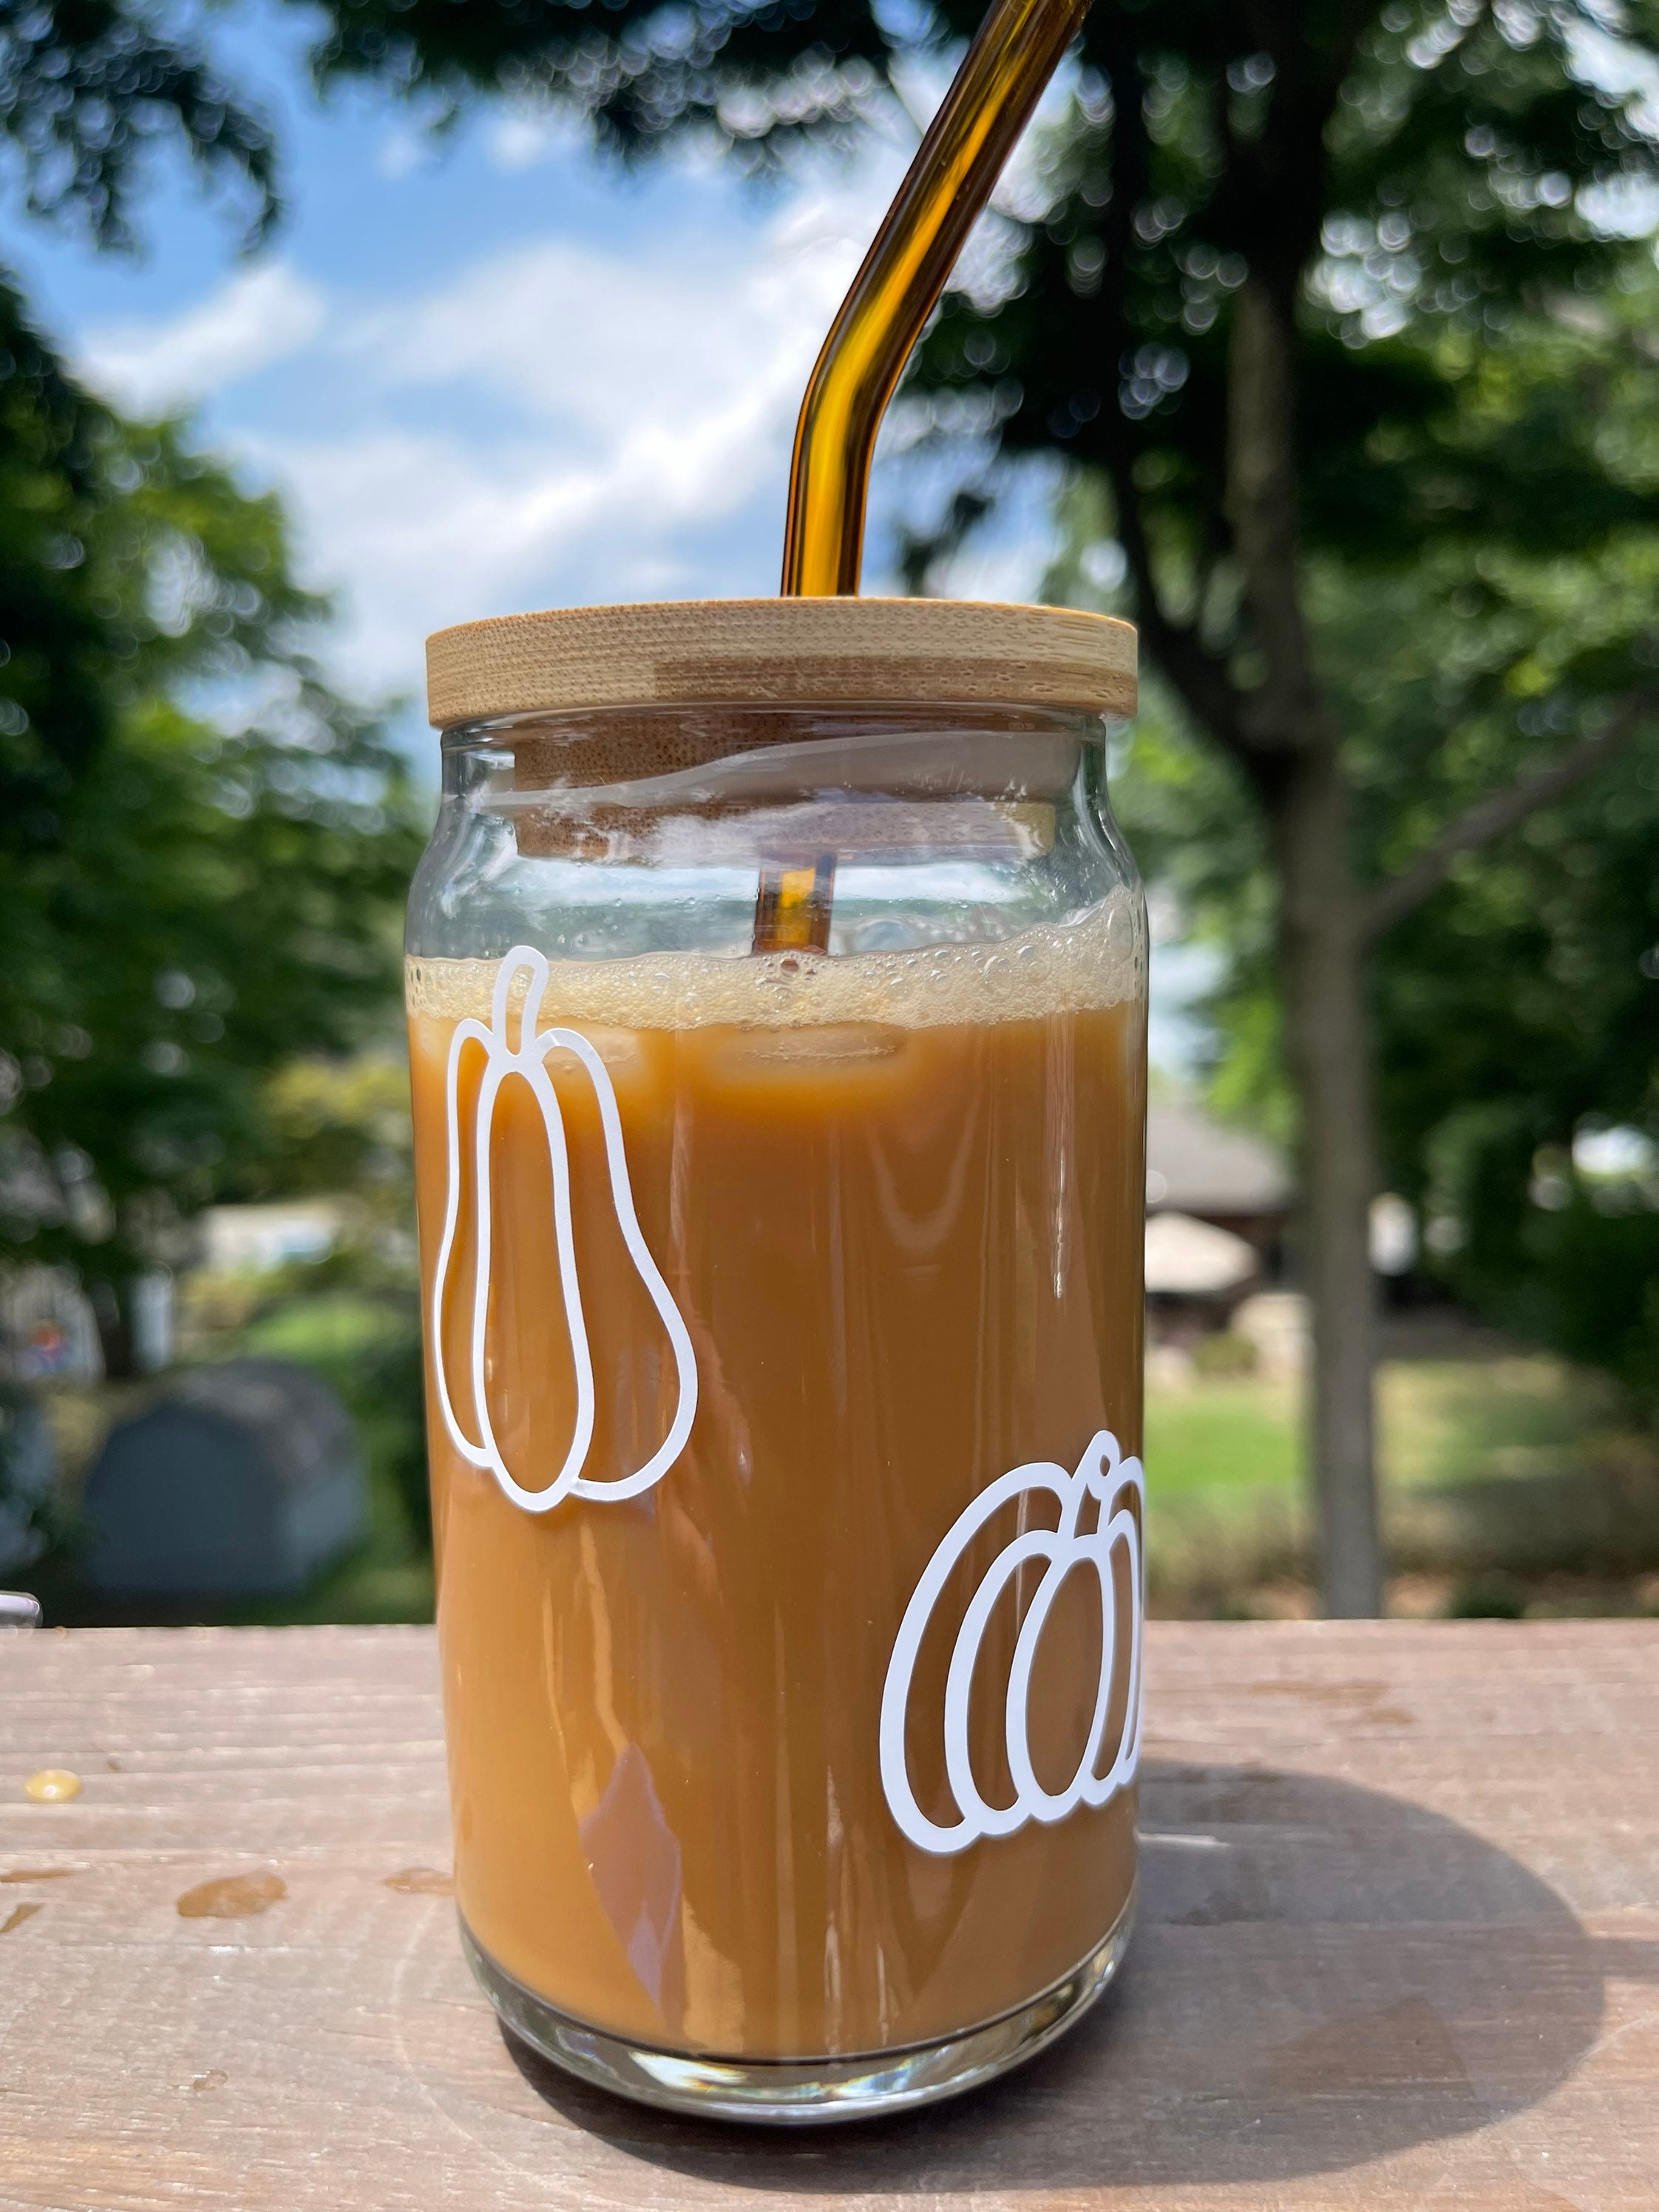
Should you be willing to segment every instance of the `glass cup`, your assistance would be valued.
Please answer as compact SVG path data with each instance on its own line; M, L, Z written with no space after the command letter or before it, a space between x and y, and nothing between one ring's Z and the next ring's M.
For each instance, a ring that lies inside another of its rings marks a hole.
M407 963L441 1644L462 1941L482 1984L513 2030L573 2072L653 2104L767 2121L818 2121L921 2104L988 2078L1047 2043L1102 1990L1121 1957L1132 1914L1144 1591L1140 1449L1146 936L1139 881L1106 800L1106 736L1134 704L1134 637L1127 625L1062 611L848 599L586 610L470 625L430 641L431 714L443 732L443 804L410 899Z

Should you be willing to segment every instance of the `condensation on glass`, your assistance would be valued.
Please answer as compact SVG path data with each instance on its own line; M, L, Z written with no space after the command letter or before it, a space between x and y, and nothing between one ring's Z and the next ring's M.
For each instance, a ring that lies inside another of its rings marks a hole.
M590 611L471 626L433 641L433 714L443 726L443 803L410 899L407 962L441 1650L462 1940L513 2029L565 2066L646 2100L766 2120L829 2119L927 2100L990 2076L1050 2039L1105 1984L1132 1914L1143 1588L1140 1446L1146 930L1139 884L1106 797L1110 731L1133 704L1133 633L1097 617L915 602L825 600Z

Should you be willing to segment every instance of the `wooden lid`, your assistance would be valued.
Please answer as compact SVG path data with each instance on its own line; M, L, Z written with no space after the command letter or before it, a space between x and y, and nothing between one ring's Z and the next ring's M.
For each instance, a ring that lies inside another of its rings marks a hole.
M492 618L441 630L428 640L428 716L437 728L515 714L659 704L953 703L1048 707L1129 715L1136 707L1136 631L1128 623L1067 609L924 599L853 598L781 598L580 608Z

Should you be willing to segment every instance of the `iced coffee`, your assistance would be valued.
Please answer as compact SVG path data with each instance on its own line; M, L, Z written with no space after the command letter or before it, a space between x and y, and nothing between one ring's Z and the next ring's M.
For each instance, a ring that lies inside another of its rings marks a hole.
M412 928L408 974L439 1612L460 1917L476 1963L509 2019L568 2063L570 2047L626 2053L636 2094L657 2081L856 2085L887 2065L963 2046L1018 2054L1105 1978L1122 1944L1133 1891L1143 1572L1140 1441L1146 955L1139 896L1102 810L1098 728L1069 710L1058 753L1012 738L996 776L872 791L869 746L814 758L824 717L806 708L766 787L768 816L840 824L835 869L808 875L822 943L762 950L735 919L765 886L765 825L750 830L741 752L702 766L644 758L636 780L531 785L511 726L482 728L475 742L497 762L434 845L447 915ZM488 915L479 950L465 950L469 904ZM778 807L777 775L799 778L799 805ZM896 805L915 836L891 842ZM638 900L625 927L607 901Z

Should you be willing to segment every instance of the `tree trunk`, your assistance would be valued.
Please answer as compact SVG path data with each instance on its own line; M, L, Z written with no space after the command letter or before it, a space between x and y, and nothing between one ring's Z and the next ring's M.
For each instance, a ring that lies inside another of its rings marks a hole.
M1322 1599L1328 1614L1363 1618L1380 1612L1382 1584L1373 1453L1373 1291L1367 1222L1376 1179L1370 1042L1364 991L1363 928L1347 851L1347 810L1338 732L1318 688L1302 607L1296 459L1294 364L1296 272L1279 273L1253 271L1236 300L1229 382L1228 491L1231 519L1262 679L1241 702L1241 743L1269 817L1280 884L1279 959L1289 1066L1301 1109L1302 1249L1314 1323L1310 1439L1318 1516Z
M1369 1207L1376 1186L1371 1054L1358 906L1346 854L1346 792L1334 747L1302 755L1275 797L1271 822L1279 883L1279 951L1288 1064L1300 1107L1301 1251L1313 1322L1311 1390L1307 1420L1317 1510L1321 1596L1326 1614L1340 1618L1373 1617L1381 1612L1383 1584L1374 1463L1374 1285L1369 1250Z

